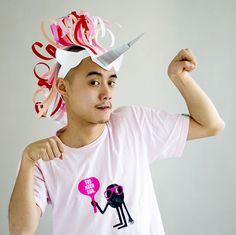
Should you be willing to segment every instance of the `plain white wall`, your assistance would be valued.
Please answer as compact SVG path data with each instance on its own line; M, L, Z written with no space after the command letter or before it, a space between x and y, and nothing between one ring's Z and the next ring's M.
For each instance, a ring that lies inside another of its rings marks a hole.
M7 209L14 184L16 175L16 168L24 147L31 142L54 135L59 126L51 121L43 120L37 120L32 101L32 95L36 88L36 79L33 74L33 67L38 61L31 51L31 45L36 41L45 41L40 32L40 24L42 20L60 17L73 10L79 11L83 9L112 22L118 45L131 39L142 32L146 33L126 55L118 80L114 109L119 106L133 104L154 107L174 113L188 112L183 98L168 78L166 72L167 66L181 48L191 48L195 54L199 64L197 70L193 72L192 76L213 101L226 123L226 129L219 136L191 141L188 142L182 158L178 159L170 159L156 162L151 165L153 180L164 224L166 235L236 235L236 166L235 149L236 143L235 104L236 96L234 91L236 87L235 66L236 44L236 2L232 0L204 0L173 0L119 1L103 0L97 1L87 0L75 1L49 0L31 1L27 0L17 1L10 0L1 2L0 14L1 36L1 61L0 65L1 73L1 127L0 206L0 234L8 234ZM51 234L51 227L50 206L41 221L37 234ZM114 23L120 23L122 28L117 27Z

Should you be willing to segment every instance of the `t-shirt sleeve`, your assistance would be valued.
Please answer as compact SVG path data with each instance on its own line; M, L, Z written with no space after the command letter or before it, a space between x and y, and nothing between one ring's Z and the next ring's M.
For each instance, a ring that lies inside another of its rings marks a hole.
M43 174L37 161L36 161L34 169L34 194L36 206L37 204L41 210L41 217L44 214L49 201L50 201L50 198L46 187L45 182L43 175ZM20 160L17 167L16 176L16 178L20 169L21 161L21 160Z
M163 111L156 110L151 108L150 112L150 116L151 117L147 116L147 123L148 121L152 122L151 143L149 159L150 163L156 159L163 159L173 157L181 157L187 140L187 136L189 128L189 116L184 116L180 114L173 114Z
M189 116L184 115L180 114L174 114L154 108L144 107L133 105L132 104L131 109L133 114L132 116L135 120L130 124L136 126L137 132L140 132L143 147L144 145L147 149L147 155L149 163L151 163L156 160L159 160L173 157L181 157L186 144L187 136L189 128Z
M43 216L45 212L47 206L50 201L50 199L48 191L46 186L44 177L39 164L36 161L35 165L34 180L34 191L35 201L37 205L38 205L41 210L41 216Z

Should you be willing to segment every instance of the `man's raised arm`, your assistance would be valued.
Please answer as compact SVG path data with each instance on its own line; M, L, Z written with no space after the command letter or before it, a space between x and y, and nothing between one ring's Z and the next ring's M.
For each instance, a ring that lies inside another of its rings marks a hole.
M225 125L224 121L221 118L212 102L206 94L192 78L190 75L191 71L196 68L197 62L195 57L190 49L182 49L176 56L169 65L168 70L168 75L171 80L178 89L182 95L186 102L189 111L190 117L190 123L188 135L187 139L189 140L199 138L216 135L217 134L224 129Z

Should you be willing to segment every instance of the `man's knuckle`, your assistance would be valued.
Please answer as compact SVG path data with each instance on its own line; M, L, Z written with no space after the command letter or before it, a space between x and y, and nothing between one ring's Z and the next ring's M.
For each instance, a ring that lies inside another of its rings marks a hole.
M47 149L51 147L49 146L51 146L49 142L46 142L45 145Z
M51 138L49 138L49 142L50 144L54 144L55 143L55 139Z
M57 141L59 138L56 136L54 136L52 137L54 141Z

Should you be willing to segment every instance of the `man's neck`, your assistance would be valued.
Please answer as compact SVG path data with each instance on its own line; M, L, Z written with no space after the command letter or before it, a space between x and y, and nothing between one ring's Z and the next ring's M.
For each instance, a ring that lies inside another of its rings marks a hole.
M106 123L98 124L78 125L73 125L72 123L68 123L68 125L65 130L65 131L58 135L58 136L63 143L67 146L68 146L72 148L77 148L82 147L91 143L95 141L103 132L105 128Z

